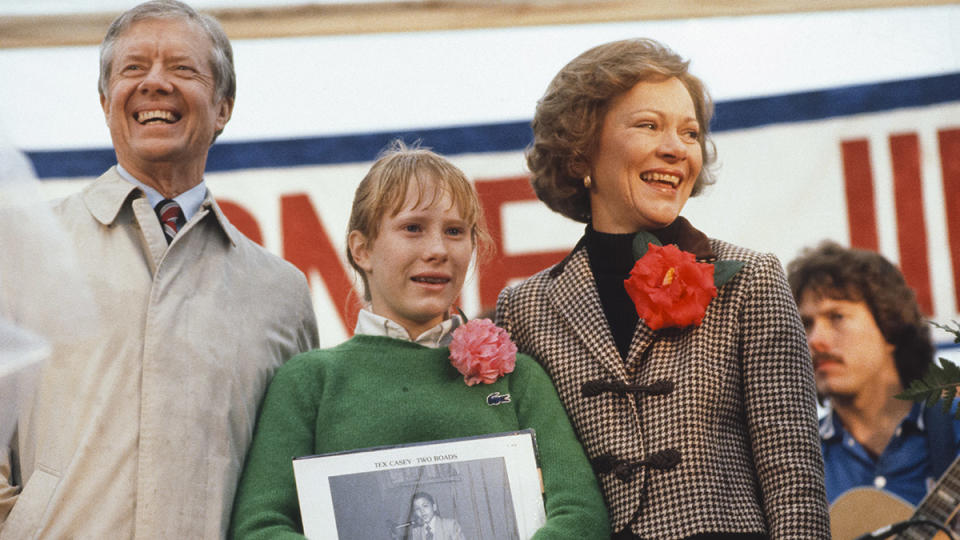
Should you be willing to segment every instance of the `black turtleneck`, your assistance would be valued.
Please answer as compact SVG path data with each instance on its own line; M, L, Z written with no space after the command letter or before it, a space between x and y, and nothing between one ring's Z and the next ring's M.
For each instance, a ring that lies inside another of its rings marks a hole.
M617 346L622 358L626 358L639 318L634 305L624 288L623 281L629 277L629 273L635 263L632 252L633 233L615 234L598 232L588 225L582 241L588 252L589 263L594 275L603 310ZM663 244L676 244L680 249L693 253L698 261L712 262L716 260L708 236L696 229L684 217L677 217L671 224L662 229L651 231Z
M626 292L623 284L635 262L632 253L632 243L634 234L611 234L595 231L591 226L587 226L584 239L591 269L594 275L602 307L618 350L622 358L626 358L639 317L632 301Z

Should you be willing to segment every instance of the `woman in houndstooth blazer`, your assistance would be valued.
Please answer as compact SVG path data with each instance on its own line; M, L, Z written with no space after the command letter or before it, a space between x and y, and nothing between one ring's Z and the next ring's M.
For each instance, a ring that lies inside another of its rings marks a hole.
M678 215L688 198L712 181L708 170L715 158L707 133L713 108L705 89L679 56L653 40L628 40L601 45L580 55L558 73L539 102L533 124L534 142L527 154L536 193L550 208L587 225L584 237L563 261L500 293L496 316L522 350L539 359L555 383L602 485L616 538L830 538L816 413L814 380L805 335L779 261L772 255L758 253L707 237ZM707 305L702 324L654 330L639 315L623 284L634 262L630 244L638 231L653 233L664 245L675 244L701 262L739 261L744 264Z

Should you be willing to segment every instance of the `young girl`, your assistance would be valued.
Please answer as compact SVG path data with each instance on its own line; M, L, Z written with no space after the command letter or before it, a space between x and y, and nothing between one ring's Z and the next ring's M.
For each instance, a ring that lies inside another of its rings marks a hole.
M266 395L235 503L232 526L236 538L303 537L291 458L362 448L455 438L533 428L536 434L543 478L547 522L533 538L609 538L607 512L592 471L548 376L530 356L510 354L513 371L496 364L473 372L459 360L460 372L451 361L451 350L460 350L452 332L465 323L450 310L461 290L471 260L487 239L478 197L464 174L443 157L424 149L407 149L400 143L374 164L356 191L349 224L347 258L363 279L367 308L360 312L354 337L335 348L309 352L293 358L279 370ZM511 397L495 406L487 403L487 396L497 392ZM473 321L488 330L499 331L487 321Z

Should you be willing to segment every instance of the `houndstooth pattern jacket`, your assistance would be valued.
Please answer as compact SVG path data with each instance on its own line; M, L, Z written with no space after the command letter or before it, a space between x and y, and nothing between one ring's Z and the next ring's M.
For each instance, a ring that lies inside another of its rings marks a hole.
M640 320L625 361L621 358L605 318L585 248L577 247L563 262L499 293L496 317L522 351L538 359L554 381L588 455L592 459L609 508L613 531L629 528L641 538L680 538L707 532L767 533L771 538L828 539L830 535L815 404L816 394L806 338L780 264L773 254L761 254L711 238L710 245L718 258L745 261L745 266L717 292L699 328L651 330ZM608 391L586 398L583 383L597 380L644 385L670 380L674 388L668 393L621 393ZM669 449L679 450L680 462L671 469L636 465Z

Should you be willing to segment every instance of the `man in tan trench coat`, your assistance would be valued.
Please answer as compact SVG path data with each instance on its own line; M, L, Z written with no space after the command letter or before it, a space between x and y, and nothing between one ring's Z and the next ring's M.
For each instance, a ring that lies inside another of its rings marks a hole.
M31 538L216 538L225 536L236 483L252 433L260 399L275 369L292 355L318 346L316 323L306 279L297 269L247 239L227 220L203 181L208 149L231 117L236 89L231 46L218 22L174 0L156 0L135 7L115 19L101 46L100 100L119 162L83 190L57 203L53 209L79 253L76 271L88 280L104 328L94 336L55 346L40 374L35 395L23 403L12 448L0 448L0 539ZM56 307L57 298L36 298Z

